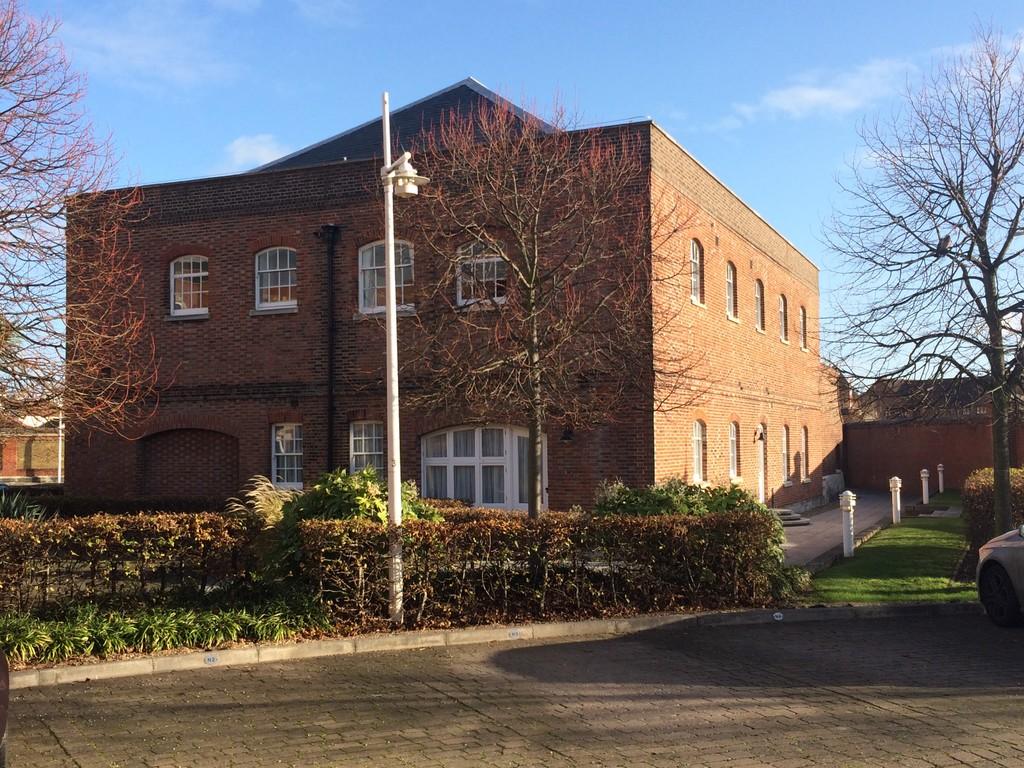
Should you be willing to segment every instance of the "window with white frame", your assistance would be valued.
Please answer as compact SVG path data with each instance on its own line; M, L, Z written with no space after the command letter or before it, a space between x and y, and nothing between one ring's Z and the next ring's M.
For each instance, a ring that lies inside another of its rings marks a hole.
M783 473L782 478L784 483L789 483L791 476L789 442L789 427L787 425L782 427L781 442L781 456Z
M808 348L807 341L807 316L805 307L801 306L799 309L799 328L801 348L805 350Z
M779 300L779 313L780 335L780 340L784 342L788 342L788 303L785 295L780 293Z
M691 301L698 303L703 303L704 299L704 251L699 241L694 238L691 242L690 268L691 274Z
M447 429L425 436L421 442L423 495L428 498L453 498L476 506L527 509L529 484L528 469L529 440L527 429L508 425L477 426L467 425ZM546 487L546 439L542 462L542 487Z
M459 268L456 289L458 306L496 304L504 303L508 293L508 265L494 249L487 244L475 242L458 249Z
M808 427L802 427L801 444L800 479L806 482L809 478L809 460L808 456L809 448L809 436Z
M301 489L303 484L302 472L303 446L302 425L297 423L282 423L272 425L272 457L271 476L274 484L284 488L290 488Z
M696 483L703 482L706 478L706 462L707 456L706 433L706 426L703 421L698 420L693 423L692 445L693 457L693 481Z
M295 306L297 302L297 260L296 253L293 249L282 247L267 248L257 253L255 258L256 272L256 309L285 308Z
M738 315L737 271L735 266L732 262L728 262L726 269L726 301L727 315L731 318L735 319Z
M208 261L206 257L195 255L181 256L170 263L170 313L174 316L201 315L208 314Z
M741 473L739 436L740 430L738 422L730 422L729 427L729 456L730 478L735 479L740 477Z
M382 312L385 308L386 274L386 249L383 241L363 246L359 252L359 310L364 313ZM395 269L396 303L399 310L410 310L413 304L406 297L406 289L413 285L413 248L408 242L395 241Z
M357 472L369 466L376 470L378 477L383 478L385 474L385 464L384 423L377 421L358 421L350 424L350 472Z
M761 331L765 331L765 311L764 288L763 282L759 279L755 281L755 312L756 316L755 320L757 329Z

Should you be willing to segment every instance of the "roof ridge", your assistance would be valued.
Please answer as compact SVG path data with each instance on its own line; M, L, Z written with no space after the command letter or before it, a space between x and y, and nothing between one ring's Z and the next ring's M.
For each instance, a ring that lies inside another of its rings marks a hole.
M472 76L468 76L460 81L422 97L402 106L391 110L392 115L405 111L425 102L462 87L468 88L479 95L494 103L503 103L508 105L518 117L525 118L533 115L489 88ZM317 148L366 128L383 119L379 115L352 127L314 143L248 171L245 173L254 173L271 170L276 166Z

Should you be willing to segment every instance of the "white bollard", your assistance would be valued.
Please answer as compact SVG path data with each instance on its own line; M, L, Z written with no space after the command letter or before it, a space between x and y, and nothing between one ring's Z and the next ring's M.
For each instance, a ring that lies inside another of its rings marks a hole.
M940 494L944 492L944 465L941 463L937 465L938 477L938 491Z
M889 480L889 485L891 493L892 511L892 521L894 525L898 525L901 521L901 489L902 481L898 476L894 476Z
M922 486L922 503L926 506L929 502L929 480L930 474L927 469L922 469L920 474Z
M843 553L845 558L849 558L854 556L854 510L856 502L856 495L847 489L840 496L840 506L842 513Z

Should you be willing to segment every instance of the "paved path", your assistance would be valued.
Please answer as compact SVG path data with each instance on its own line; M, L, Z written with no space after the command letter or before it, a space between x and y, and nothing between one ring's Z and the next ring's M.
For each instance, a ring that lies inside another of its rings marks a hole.
M811 524L807 526L785 528L786 540L785 551L787 564L804 566L831 550L842 545L841 512L838 505L829 509L813 513L809 517ZM855 530L858 535L884 521L891 521L891 497L886 494L863 492L855 492L857 497L854 518Z
M999 630L974 616L966 617L720 627L673 626L632 636L567 643L498 644L363 655L48 687L14 692L10 730L10 764L13 768L120 767L255 768L259 766L402 766L464 768L481 766L678 768L684 766L801 768L807 766L1024 766L1024 671L1024 631Z

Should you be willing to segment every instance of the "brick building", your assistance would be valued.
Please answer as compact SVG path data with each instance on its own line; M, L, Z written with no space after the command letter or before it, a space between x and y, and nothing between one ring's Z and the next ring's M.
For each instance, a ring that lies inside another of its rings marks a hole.
M143 261L146 300L159 353L163 391L157 412L127 439L82 431L68 438L66 492L80 495L208 497L234 494L250 475L265 474L285 484L308 484L330 466L357 467L384 463L384 420L381 220L379 199L371 192L379 182L380 120L375 120L246 174L143 187L146 212L131 241ZM651 391L648 407L598 428L572 432L552 423L547 431L545 459L546 502L554 509L591 502L596 485L609 477L640 485L673 476L714 483L739 482L778 505L813 504L821 495L823 474L835 471L841 430L834 389L827 383L818 353L818 269L652 121L587 130L627 131L639 138L649 171L649 195L674 201L687 222L687 234L670 256L686 277L657 282L653 300L677 308L673 321L654 339L655 350L690 349L702 351L705 393L693 408L664 414L653 407L659 393ZM525 508L521 487L525 428L518 424L469 423L457 413L429 414L402 411L402 471L431 495L463 497L485 505ZM455 107L465 112L497 96L470 78L393 113L392 127L399 144ZM398 231L402 303L415 312L415 242L405 243ZM411 330L399 317L399 336Z

